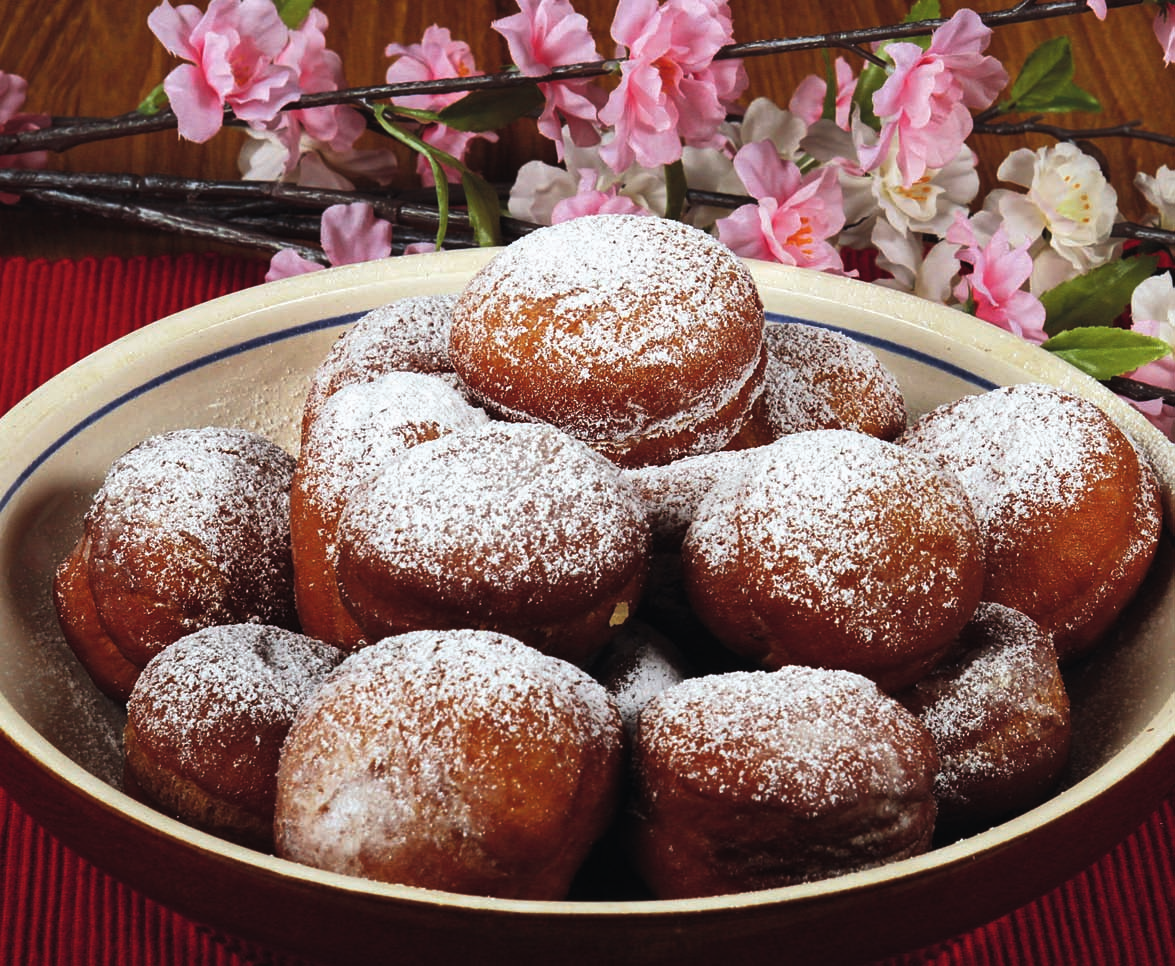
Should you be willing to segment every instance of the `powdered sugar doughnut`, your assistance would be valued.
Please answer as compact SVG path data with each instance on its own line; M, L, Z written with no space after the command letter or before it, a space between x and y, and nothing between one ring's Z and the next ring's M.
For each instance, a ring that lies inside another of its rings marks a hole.
M585 672L500 634L460 629L452 632L417 632L383 640L350 656L304 706L289 734L280 762L275 826L277 854L305 864L371 879L472 894L534 899L563 899L589 848L609 824L617 806L622 772L622 732L618 713L602 687Z
M658 693L686 679L691 673L687 659L672 641L655 628L639 619L627 621L593 670L594 676L602 683L616 704L627 732L634 735L638 717L645 704Z
M452 364L467 386L488 409L511 420L544 420L583 440L612 459L627 466L666 462L687 455L721 448L734 436L758 393L765 364L762 303L748 270L724 245L702 231L671 220L628 215L601 215L579 218L537 230L504 249L469 282L454 306L450 342Z
M1153 559L1163 522L1158 483L1130 441L1096 405L1065 391L1040 384L1005 387L947 404L920 418L899 440L904 447L933 456L958 475L970 495L984 534L987 572L983 599L1004 604L1028 615L1052 636L1062 663L1091 649L1136 591Z
M341 387L356 382L363 382L389 372L408 371L451 377L453 371L448 352L449 329L455 294L440 294L407 297L372 310L361 317L336 340L312 376L303 412L303 435L327 398Z
M904 396L895 377L866 346L843 333L803 323L767 324L763 335L768 354L763 390L734 445L764 445L785 434L817 429L849 429L892 441L905 429L907 420Z
M741 473L756 456L757 449L734 450L722 450L682 458L669 463L625 470L624 474L645 507L655 547L661 550L678 550L698 508L714 486L721 481Z
M476 428L489 420L485 413L469 404L461 393L434 376L411 372L394 372L339 388L326 399L306 431L291 488L290 509L296 604L303 631L349 651L367 642L339 596L337 573L336 525L347 498L355 488L403 450L453 431Z
M101 689L112 696L125 701L140 669L165 646L201 627L251 621L296 628L289 528L289 491L295 459L265 438L245 430L209 427L168 432L145 440L112 464L85 517L83 534L55 577L55 603L65 638Z
M829 877L918 854L930 846L936 811L932 785L938 762L931 736L917 719L868 680L850 672L786 666L776 671L734 672L690 679L655 696L640 714L633 766L635 784L634 857L640 872L658 898L679 898L744 892Z
M293 631L259 624L241 624L207 628L185 636L151 659L139 677L128 702L125 738L127 772L134 785L153 803L190 824L226 838L267 849L271 848L276 779L280 750L298 707L344 657L340 651Z
M820 430L786 436L761 450L746 472L711 490L687 532L682 551L685 586L697 614L726 646L769 667L797 664L853 670L872 678L888 691L914 682L943 655L978 606L984 575L982 536L961 484L930 459L874 437L845 430Z
M1052 792L1067 760L1070 740L1069 702L1052 641L1030 618L1003 605L984 603L962 633L958 645L941 665L899 697L933 734L942 765L934 786L943 823L970 827L1003 819L1043 801Z
M408 630L451 627L486 627L516 636L539 649L582 665L590 661L636 608L648 566L649 533L641 508L615 467L584 444L548 425L496 423L414 446L389 463L350 496L338 522L338 580L344 602L369 640Z

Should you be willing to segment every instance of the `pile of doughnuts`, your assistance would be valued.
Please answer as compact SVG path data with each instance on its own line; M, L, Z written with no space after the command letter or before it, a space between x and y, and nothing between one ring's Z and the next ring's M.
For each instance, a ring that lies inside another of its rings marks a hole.
M190 824L323 869L420 887L533 900L602 893L635 876L642 894L669 899L772 888L890 863L1038 804L1064 779L1071 729L1063 669L1096 648L1141 585L1159 541L1163 515L1154 476L1129 440L1092 402L1044 385L1013 386L961 399L910 421L900 385L872 352L831 328L768 321L748 267L707 234L666 219L601 214L538 230L495 255L458 294L407 298L365 314L334 343L310 379L296 457L243 430L187 430L147 440L113 465L55 582L65 637L103 691L127 703L127 787Z

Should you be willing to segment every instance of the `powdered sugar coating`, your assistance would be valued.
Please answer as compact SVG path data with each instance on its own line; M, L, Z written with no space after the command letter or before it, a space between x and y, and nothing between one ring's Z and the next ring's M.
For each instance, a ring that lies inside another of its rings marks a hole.
M298 472L314 502L324 508L340 505L342 498L389 460L414 445L454 431L476 428L489 420L484 412L471 405L460 392L434 376L406 370L382 374L368 382L345 385L327 399L305 435Z
M843 430L821 430L790 435L759 449L746 470L714 487L697 513L682 546L689 597L711 630L732 648L774 666L789 663L844 667L866 673L892 688L940 655L977 606L983 575L981 538L968 499L957 480L928 458L867 435Z
M937 797L951 819L1007 815L1047 795L1067 756L1070 730L1069 704L1052 641L1028 616L997 603L982 603L962 636L960 651L916 685L904 699L934 736L942 764L935 784ZM1028 786L1021 789L1018 775L1027 777Z
M657 896L671 898L744 892L837 875L920 853L929 847L937 809L931 787L938 762L931 736L915 717L864 678L849 672L787 666L773 672L738 671L689 679L654 696L640 715L634 748L635 814L633 837L637 865Z
M343 386L373 378L384 373L401 370L437 374L453 373L448 351L449 331L456 294L440 294L407 297L376 308L361 317L335 341L313 375L306 402L307 415L312 417L327 398Z
M844 807L862 796L904 798L928 781L936 761L926 754L926 735L916 719L866 678L853 672L786 666L775 671L737 671L688 679L650 700L640 718L639 741L645 753L664 758L666 767L689 787L757 802L785 803L799 817L812 818ZM655 799L656 787L647 792Z
M292 571L289 529L289 491L295 459L260 435L241 429L209 427L168 432L145 440L113 463L87 514L86 527L91 540L89 574L100 615L115 640L129 654L147 651L142 661L182 633L206 626L248 620L285 624L292 620ZM126 613L119 602L134 594L140 608L158 607L169 623L178 621L178 632L168 640L149 639L152 629L136 631L142 613Z
M515 613L521 599L527 611L537 616L566 606L568 598L592 601L616 585L617 574L631 574L647 552L648 530L639 504L615 467L583 444L547 425L490 423L480 429L455 433L408 450L356 491L348 501L339 522L340 573L347 559L374 561L379 572L401 576L430 599L466 601L479 614Z
M635 619L623 626L594 672L611 696L619 711L626 730L630 735L635 733L638 716L648 701L661 692L685 679L689 674L686 659L671 641L653 627Z
M1079 502L1095 480L1117 470L1110 422L1095 405L1062 390L1045 385L1029 384L1005 387L947 404L919 419L899 440L906 447L941 458L962 480L974 504L977 516L997 551L1007 539L1015 539L1018 523L1027 516L1062 511Z
M904 447L931 455L959 477L972 501L985 538L988 571L984 597L1021 610L1052 634L1062 662L1091 648L1137 589L1154 555L1162 525L1162 509L1155 477L1124 433L1092 402L1051 386L1028 384L1005 387L949 403L920 418L899 440Z
M618 714L603 688L583 671L501 634L460 629L452 632L415 632L382 641L349 657L302 709L290 733L280 766L276 832L279 855L340 872L438 888L526 896L568 841L583 841L577 818L587 823L590 841L613 802L618 771L621 728Z
M644 505L655 542L662 547L678 547L704 499L718 482L740 474L757 453L756 449L720 450L683 458L664 465L625 469L624 475Z
M133 722L140 743L202 784L215 786L218 771L245 770L254 767L262 736L287 729L302 703L344 656L334 648L290 630L259 624L238 624L205 628L178 640L152 659L139 677L128 703L128 716ZM227 753L233 760L226 762L219 760ZM276 767L276 747L270 749Z
M757 375L762 353L763 310L752 277L730 250L704 232L670 220L604 214L576 219L531 233L503 250L469 282L454 309L450 348L453 365L472 391L489 405L515 419L528 417L546 420L589 442L606 442L647 435L670 435L730 404ZM738 427L728 426L728 439Z
M815 429L850 429L893 440L906 425L906 412L902 392L895 376L861 343L841 333L802 323L768 324L764 334L768 357L761 404L769 429L776 435Z

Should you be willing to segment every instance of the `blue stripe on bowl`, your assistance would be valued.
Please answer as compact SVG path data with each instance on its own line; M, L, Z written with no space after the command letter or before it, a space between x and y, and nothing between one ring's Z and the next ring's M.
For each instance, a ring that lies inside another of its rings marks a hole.
M141 396L195 370L253 350L313 332L348 325L362 316L362 311L313 321L252 338L196 358L162 373L127 391L86 416L46 447L18 476L0 499L0 513L4 510L14 495L39 467L72 439L97 422ZM782 314L768 312L768 321L780 323L803 323L843 333L867 345L913 360L962 380L981 390L995 389L997 385L963 368L926 353L887 339L828 324Z

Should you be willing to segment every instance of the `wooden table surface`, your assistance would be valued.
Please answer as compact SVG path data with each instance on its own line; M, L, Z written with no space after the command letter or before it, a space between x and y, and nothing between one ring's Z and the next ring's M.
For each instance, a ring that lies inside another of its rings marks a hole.
M177 63L150 34L145 21L156 0L126 0L116 6L91 0L60 4L8 0L0 26L0 69L24 76L31 84L25 110L54 115L109 116L131 110ZM1102 99L1101 114L1055 116L1048 119L1073 129L1139 120L1145 128L1175 135L1175 66L1165 69L1151 27L1153 5L1112 10L1104 23L1089 14L998 29L990 49L1015 75L1027 54L1044 40L1062 33L1071 36L1077 67L1076 82ZM480 68L490 71L509 61L505 41L488 27L491 20L517 12L513 0L439 0L411 4L373 0L319 0L318 7L329 16L328 46L342 56L350 86L383 84L388 61L383 50L389 42L418 43L426 26L436 22L470 43ZM63 257L110 253L127 255L201 250L209 243L86 220L73 215L21 211L10 206L0 212L0 255ZM177 174L193 177L236 178L240 134L226 131L205 146L181 141L173 131L75 148L50 160L51 167L77 171ZM738 41L805 35L899 21L909 7L903 0L856 0L850 3L816 3L809 0L733 0L735 35ZM1100 140L1124 214L1135 219L1145 209L1132 186L1134 171L1153 173L1163 163L1175 165L1175 149L1138 140ZM521 121L508 130L497 145L478 144L470 160L489 176L504 181L528 158L552 159L550 145L538 138L531 122ZM747 97L765 95L785 104L798 79L823 67L819 52L758 57L747 62L751 83ZM1014 147L1049 143L1048 139L986 136L972 142L981 156L981 172L988 187L1000 160ZM603 54L613 52L607 33L616 0L575 0L575 8L589 18ZM1012 0L977 0L971 6L982 12L1011 7ZM944 16L955 12L959 4L943 3ZM404 163L403 175L410 180L412 164Z

